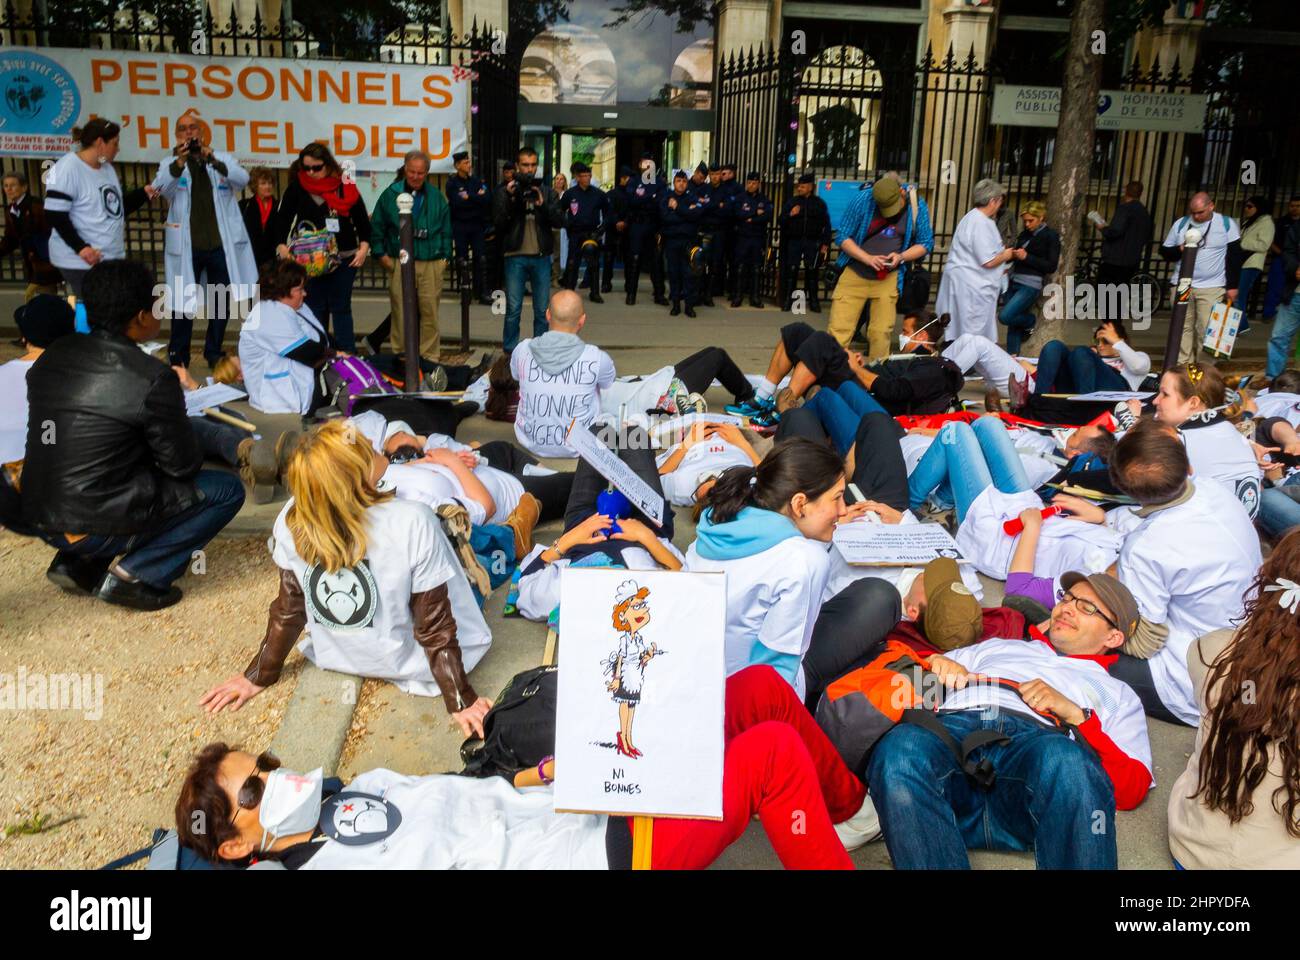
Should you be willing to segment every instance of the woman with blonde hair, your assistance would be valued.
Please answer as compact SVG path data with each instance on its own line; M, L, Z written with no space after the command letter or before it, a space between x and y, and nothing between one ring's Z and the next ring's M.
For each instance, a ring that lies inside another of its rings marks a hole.
M1010 282L999 317L1000 322L1007 327L1007 352L1018 355L1023 339L1033 330L1037 318L1031 310L1041 294L1046 277L1057 270L1060 254L1060 238L1056 231L1046 225L1047 206L1039 201L1030 201L1021 208L1020 217L1024 226L1013 246L1011 253L1013 265L1010 274Z
M380 480L388 463L354 425L331 420L308 433L291 456L286 472L291 498L275 521L271 553L280 571L279 594L270 606L265 638L245 671L208 691L199 703L210 712L237 708L279 679L283 664L304 626L308 633L299 649L320 668L388 680L409 694L443 697L448 710L465 735L482 735L482 720L492 702L476 694L466 676L490 646L490 635L435 514L424 504L398 499Z

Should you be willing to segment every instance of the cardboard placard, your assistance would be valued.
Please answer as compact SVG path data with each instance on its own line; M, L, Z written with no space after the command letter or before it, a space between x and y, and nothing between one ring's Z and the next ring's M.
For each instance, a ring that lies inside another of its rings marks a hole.
M836 526L832 543L849 564L857 566L884 566L923 565L936 558L949 557L961 561L963 557L954 539L942 525L936 523L890 524L856 521Z
M1232 353L1242 320L1242 311L1224 302L1214 304L1211 308L1202 348L1216 355L1230 357Z
M658 494L585 426L572 421L565 442L580 457L615 486L637 508L658 526L662 526L665 506L664 498Z

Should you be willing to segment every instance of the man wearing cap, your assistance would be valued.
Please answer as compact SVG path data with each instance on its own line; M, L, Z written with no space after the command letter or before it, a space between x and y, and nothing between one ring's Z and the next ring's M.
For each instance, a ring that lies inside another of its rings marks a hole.
M658 250L658 222L660 197L669 192L665 182L657 174L657 169L651 153L647 152L641 156L639 180L629 181L626 192L628 204L628 236L629 254L625 273L627 280L627 305L635 305L640 274L648 265L656 305L667 305L668 301L664 295L664 278Z
M715 281L721 269L724 242L722 234L723 226L729 212L726 195L721 189L721 168L716 165L709 169L707 179L697 185L694 181L691 191L700 207L700 260L695 271L695 302L704 306L713 306L712 292ZM698 176L703 166L702 162L696 171Z
M734 282L734 271L731 267L731 259L734 253L735 239L734 206L736 201L744 192L743 186L736 181L736 165L730 162L721 164L719 171L719 181L715 189L718 195L717 203L721 213L720 240L715 268L711 270L711 296L725 296L729 282Z
M609 228L611 217L611 207L605 192L591 185L592 174L589 165L579 161L574 163L571 170L575 178L575 184L562 195L560 204L570 252L560 286L573 290L577 285L580 260L586 261L591 303L603 303L600 291L601 241Z
M746 177L744 193L735 198L732 214L735 231L735 248L731 265L733 276L730 305L739 308L743 294L747 293L750 307L759 308L763 306L759 293L763 262L768 240L767 229L773 218L773 204L761 191L761 175L757 172L749 172Z
M815 178L810 172L798 177L793 196L786 201L779 220L781 251L781 288L784 299L783 310L792 310L796 277L801 264L805 272L804 290L808 309L820 313L817 272L818 266L828 253L831 237L829 210L824 201L814 193Z
M617 185L606 192L606 196L609 203L609 215L610 227L606 231L604 239L604 266L601 293L611 292L615 259L622 260L626 272L628 255L627 248L627 186L631 179L632 169L627 166L619 166L617 173Z
M490 216L491 193L482 180L472 174L469 154L463 151L453 154L455 172L447 181L445 189L450 210L451 226L457 260L463 263L470 257L473 274L473 290L479 302L485 304L490 303L485 285L485 237Z
M1152 763L1145 714L1134 690L1108 673L1137 625L1137 602L1119 581L1107 575L1070 572L1061 577L1063 592L1048 621L1030 628L1026 639L993 638L928 658L928 666L947 689L937 713L898 724L877 744L868 766L868 782L894 866L901 869L968 869L967 848L1032 850L1041 869L1114 869L1117 865L1114 812L1139 806L1152 785Z
M671 305L670 316L680 315L684 300L686 316L694 318L695 279L691 274L689 261L691 248L697 242L698 230L702 209L693 192L688 189L688 176L684 170L679 170L674 174L672 190L660 199L659 221L668 275Z
M889 356L898 300L901 294L908 265L925 257L933 250L933 234L926 202L917 195L915 186L905 187L889 175L879 178L870 189L861 190L850 203L838 228L841 250L836 266L842 271L834 289L827 331L846 347L855 335L864 306L870 307L867 336L869 359Z

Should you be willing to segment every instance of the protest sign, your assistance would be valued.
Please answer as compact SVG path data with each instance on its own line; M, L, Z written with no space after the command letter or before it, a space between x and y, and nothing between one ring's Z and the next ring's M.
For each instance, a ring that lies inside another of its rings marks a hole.
M615 486L637 508L657 525L662 526L665 506L663 497L657 493L595 435L586 427L575 421L570 426L565 442L580 457Z
M952 536L938 523L890 524L855 521L837 526L833 535L833 544L847 562L853 565L878 566L923 565L939 557L950 557L960 561L963 557Z

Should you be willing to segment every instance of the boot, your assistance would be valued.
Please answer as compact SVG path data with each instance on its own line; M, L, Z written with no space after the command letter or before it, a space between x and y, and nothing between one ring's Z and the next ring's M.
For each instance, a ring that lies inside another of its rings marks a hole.
M539 499L526 492L522 496L519 503L507 519L505 525L513 531L516 560L520 561L533 549L533 532L540 516L541 505Z
M680 305L679 301L674 300L671 304L670 316L678 316L681 312Z
M693 307L688 300L684 311L686 316L694 319L697 315Z
M627 288L625 302L628 305L635 305L639 280L639 271L633 258L633 263L629 268L626 275Z
M662 292L655 293L654 298L654 303L657 305L669 305L670 301Z
M593 303L603 303L604 299L601 295L598 288L592 287L589 296L589 300Z
M762 308L763 304L759 296L759 277L757 269L755 268L749 284L749 305L754 308Z

